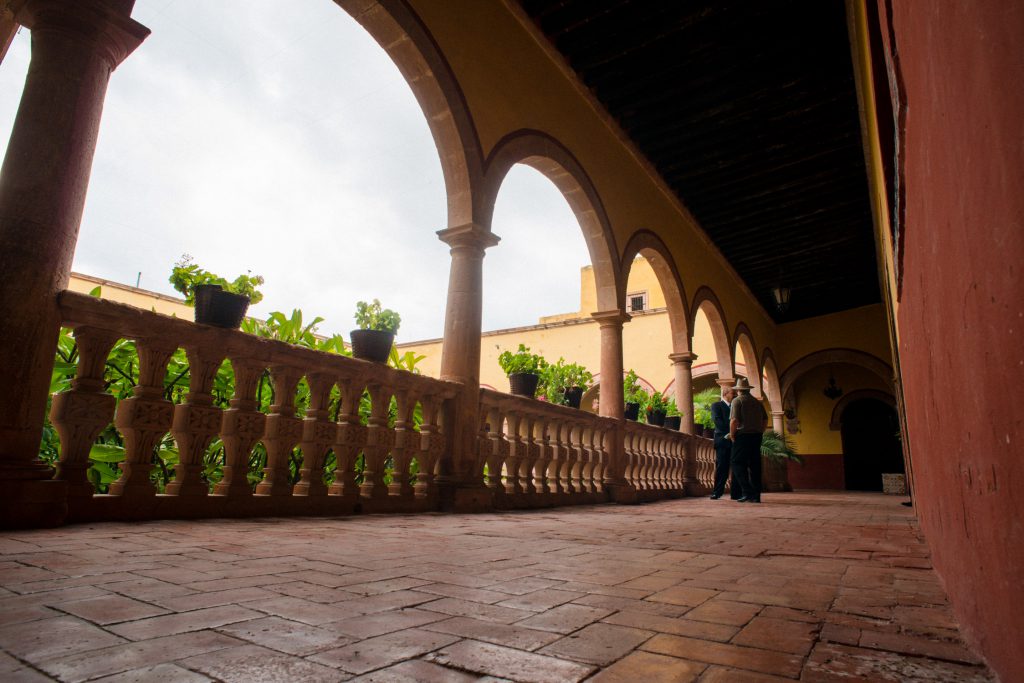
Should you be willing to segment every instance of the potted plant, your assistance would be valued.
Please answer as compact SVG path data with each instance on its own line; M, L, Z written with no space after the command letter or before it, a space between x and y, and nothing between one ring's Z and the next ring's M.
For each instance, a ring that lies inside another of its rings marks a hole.
M647 392L640 386L638 376L635 371L630 369L623 380L624 416L626 419L636 421L638 418L641 405L646 402Z
M549 365L542 356L531 353L529 348L520 343L518 349L515 353L507 350L500 354L498 360L499 364L508 377L512 394L531 397L535 395L542 371Z
M393 343L401 322L400 315L389 309L382 309L380 301L375 299L370 303L358 301L354 318L359 328L350 332L353 356L359 359L380 363L387 363Z
M699 392L694 397L694 410L695 432L699 428L704 436L713 437L714 427L714 421L710 409L712 404L718 401L721 396L721 390L716 387L712 387Z
M194 263L190 255L185 254L174 265L169 280L175 290L184 294L186 303L195 307L195 321L198 323L236 330L240 325L250 304L260 302L264 296L256 289L265 282L262 276L241 275L231 282L220 276L205 270Z
M575 363L565 363L564 358L559 358L557 363L547 365L542 374L543 392L548 401L569 406L578 409L584 392L590 387L594 376L582 365Z
M792 461L802 465L804 461L803 457L798 454L795 449L788 441L784 435L772 430L766 430L763 435L760 448L762 456L771 462L780 463L784 463L788 461Z
M681 425L681 414L674 398L668 398L666 405L666 416L664 420L664 427L671 430L678 431Z
M656 426L664 426L667 409L667 399L659 392L655 392L648 395L647 400L644 407L647 423Z

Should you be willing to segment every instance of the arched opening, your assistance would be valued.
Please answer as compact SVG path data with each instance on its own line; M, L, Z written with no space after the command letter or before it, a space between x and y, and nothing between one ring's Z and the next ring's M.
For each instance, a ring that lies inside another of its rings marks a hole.
M757 398L763 398L761 390L761 374L758 370L759 365L756 349L748 328L741 322L736 331L736 339L733 350L735 361L737 366L741 364L749 370L745 375L751 387L751 395Z
M904 473L904 464L899 436L899 424L896 410L886 402L873 398L864 398L850 402L841 414L841 431L845 487L849 490L882 491L882 473Z
M172 296L167 280L172 263L185 251L206 268L230 278L247 271L265 276L264 299L250 314L298 308L325 318L321 332L348 332L357 300L378 298L404 315L399 340L438 336L442 326L449 257L434 233L441 227L472 221L470 184L481 174L478 147L450 75L419 23L400 2L389 8L346 0L325 1L297 6L282 16L270 2L250 3L244 17L219 3L183 6L172 3L138 3L133 17L154 30L150 38L113 75L108 92L73 269Z
M694 369L712 362L715 363L718 379L730 379L734 377L734 368L733 345L729 336L725 316L715 294L706 287L701 287L695 294L693 302L690 307L692 338L691 344L693 352L698 356Z

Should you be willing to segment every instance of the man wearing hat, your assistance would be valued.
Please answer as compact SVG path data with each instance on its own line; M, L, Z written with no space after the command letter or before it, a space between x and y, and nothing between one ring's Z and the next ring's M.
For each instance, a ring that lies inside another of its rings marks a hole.
M742 488L742 495L737 502L751 502L760 503L761 487L761 457L760 448L767 418L766 413L760 401L750 395L750 385L747 379L740 377L733 388L738 394L731 404L730 411L730 438L733 444L731 457L732 475Z

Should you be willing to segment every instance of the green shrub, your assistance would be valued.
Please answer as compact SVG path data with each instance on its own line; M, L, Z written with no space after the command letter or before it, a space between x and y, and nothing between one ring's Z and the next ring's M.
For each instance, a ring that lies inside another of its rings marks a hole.
M530 349L523 344L519 344L518 350L514 353L507 350L500 354L498 360L500 366L507 375L515 373L528 373L541 375L543 370L548 366L547 362L542 356L530 353Z
M384 331L393 334L397 334L401 321L400 315L391 309L382 309L379 299L374 299L371 304L361 300L356 304L357 309L354 317L359 329L368 330Z
M223 290L233 293L248 296L251 304L259 303L263 298L263 294L256 288L264 284L263 276L240 275L234 280L229 282L224 278L201 268L193 262L191 255L185 254L174 264L169 281L175 290L184 295L187 304L194 305L194 290L197 285L219 285Z

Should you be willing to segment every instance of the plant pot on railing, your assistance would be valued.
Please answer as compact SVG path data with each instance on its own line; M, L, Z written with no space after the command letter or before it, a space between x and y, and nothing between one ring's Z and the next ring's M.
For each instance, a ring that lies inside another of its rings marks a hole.
M582 387L571 387L566 389L564 393L565 404L570 407L578 409L580 408L582 397L584 391Z
M539 375L532 373L512 373L508 375L510 387L510 393L517 395L533 398L535 396L539 380Z
M664 418L664 422L663 426L667 429L679 431L681 424L681 416L677 415L667 416Z
M628 420L637 421L639 413L640 405L641 404L637 403L630 402L625 404L624 413L624 417Z
M194 286L194 293L195 305L194 314L195 322L228 329L238 329L244 317L250 303L250 297L225 291L220 285L207 284Z
M352 346L352 353L355 358L380 363L386 363L389 357L395 335L388 331L364 329L350 331L350 335Z
M648 424L656 426L664 426L666 415L665 411L657 410L649 410L646 415Z

